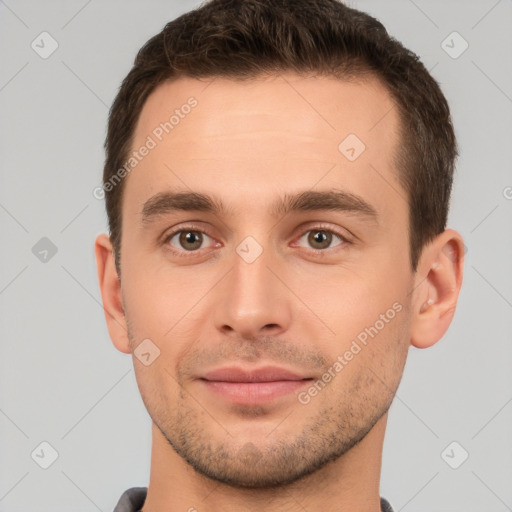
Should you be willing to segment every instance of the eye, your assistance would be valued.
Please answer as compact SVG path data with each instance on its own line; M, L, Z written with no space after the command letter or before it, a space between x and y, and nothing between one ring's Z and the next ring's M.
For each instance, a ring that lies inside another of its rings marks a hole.
M209 241L213 241L213 239L203 232L199 230L190 228L189 229L185 228L174 232L167 236L163 243L170 245L171 250L177 253L185 251L188 252L193 252L203 248L203 243Z
M348 244L348 241L342 235L330 230L322 228L315 228L304 233L299 240L299 243L305 239L306 243L315 250L319 250L321 251L342 245ZM337 240L340 242L333 246L332 242Z

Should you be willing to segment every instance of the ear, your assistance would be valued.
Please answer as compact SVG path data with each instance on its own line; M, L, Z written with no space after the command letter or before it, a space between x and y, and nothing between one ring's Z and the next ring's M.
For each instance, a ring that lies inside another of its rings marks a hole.
M462 283L465 247L461 235L456 231L449 229L439 235L423 249L415 277L413 296L413 315L411 329L411 345L420 348L426 348L433 345L442 338L452 321Z
M115 347L120 351L124 353L131 353L126 321L122 299L121 284L116 270L113 249L108 235L104 234L100 234L95 241L95 252L99 284L106 321L110 337Z

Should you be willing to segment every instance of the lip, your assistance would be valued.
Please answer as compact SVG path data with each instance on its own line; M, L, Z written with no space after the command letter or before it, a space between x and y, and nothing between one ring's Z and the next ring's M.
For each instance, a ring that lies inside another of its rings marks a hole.
M255 369L249 370L238 367L227 367L214 370L207 372L200 377L209 381L216 381L246 383L271 382L276 381L296 381L306 379L311 377L298 374L284 368L273 366L268 366Z
M236 405L256 405L270 402L278 398L290 394L308 384L313 378L295 373L282 367L269 366L251 370L235 367L229 367L217 369L205 373L198 379L209 392Z

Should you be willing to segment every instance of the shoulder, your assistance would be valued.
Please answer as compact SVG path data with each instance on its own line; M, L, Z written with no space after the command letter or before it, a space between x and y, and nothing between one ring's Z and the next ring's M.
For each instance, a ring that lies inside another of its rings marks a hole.
M381 512L394 512L394 511L390 504L385 498L381 497Z
M113 512L138 512L142 507L144 503L146 497L147 491L147 487L132 487L125 491L121 496Z

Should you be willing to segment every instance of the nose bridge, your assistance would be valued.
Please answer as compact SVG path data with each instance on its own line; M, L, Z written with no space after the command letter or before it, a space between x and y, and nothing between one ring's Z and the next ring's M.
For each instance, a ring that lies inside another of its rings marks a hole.
M272 250L272 244L268 243L264 247L253 236L249 236L237 246L232 258L233 266L225 281L218 301L216 318L217 328L226 331L235 331L240 336L252 337L264 334L274 334L287 329L291 317L290 306L283 293L282 284L268 267L277 266L277 258L273 257Z

